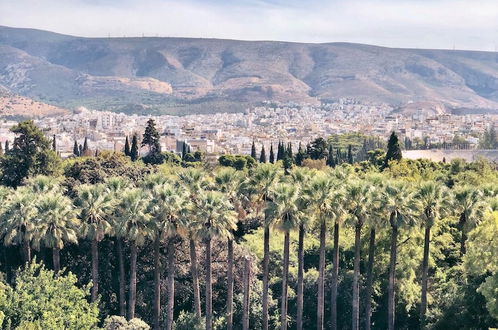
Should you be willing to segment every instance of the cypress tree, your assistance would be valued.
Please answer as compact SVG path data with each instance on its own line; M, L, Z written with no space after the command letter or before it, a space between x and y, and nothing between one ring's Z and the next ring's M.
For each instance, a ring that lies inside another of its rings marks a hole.
M389 139L388 144L388 148L385 159L384 164L384 168L385 168L389 165L389 161L393 160L398 161L402 159L402 154L398 138L395 132L393 131Z
M293 156L292 143L290 142L289 141L286 154L288 158L293 159Z
M251 153L251 157L255 160L257 159L256 148L254 140L253 140L252 144Z
M7 152L9 151L9 142L8 139L5 143L5 150L4 148L5 152Z
M79 154L78 152L79 156L83 156L83 147L80 143L79 148Z
M85 137L83 147L83 153L85 153L88 149L88 141L87 137Z
M56 136L54 133L52 143L52 150L55 151L57 150L56 145Z
M143 140L142 138L141 146L146 146L147 144L149 151L149 153L159 153L161 152L160 141L160 136L155 126L155 122L152 118L147 121L147 125L143 135Z
M283 144L280 140L278 143L277 152L277 156L276 160L278 161L282 159L283 157L283 152L282 148Z
M139 156L139 152L137 135L135 133L132 138L132 143L130 153L130 157L132 161L134 161L138 160Z
M330 167L335 167L336 165L336 163L334 157L333 148L332 144L330 144L328 150L328 156L326 162L326 164Z
M79 148L76 140L75 142L74 140L73 153L76 156L80 156Z
M305 158L305 154L302 148L302 146L300 142L299 144L298 151L295 157L295 164L299 166L302 166L302 163Z
M352 145L350 145L352 144L348 145L348 151L347 156L348 162L349 164L353 164L353 158L352 149Z
M4 153L3 147L1 143L0 144L0 155L1 157Z
M186 155L188 152L187 148L187 144L184 140L182 147L182 160L184 160Z
M262 146L259 162L262 163L266 163L267 161L265 149L263 144Z
M125 144L124 149L124 153L126 156L130 156L130 146L128 136L126 136Z
M273 148L273 146L271 143L270 147L269 162L273 164L275 163L275 156Z
M338 165L342 163L342 153L340 148L337 148L336 151L336 165Z

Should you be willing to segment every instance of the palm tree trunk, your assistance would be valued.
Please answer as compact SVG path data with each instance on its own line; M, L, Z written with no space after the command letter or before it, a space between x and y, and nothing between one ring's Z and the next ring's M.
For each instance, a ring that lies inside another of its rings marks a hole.
M324 219L322 218L320 228L320 237L319 260L319 269L318 286L317 309L317 330L323 330L324 326L324 282L325 260L325 256L326 224Z
M129 291L128 314L128 320L134 319L135 315L136 293L136 282L137 282L136 278L137 268L137 247L135 242L131 242L130 247L130 278Z
M170 239L168 243L167 259L168 265L167 290L168 288L167 319L167 323L166 330L172 330L173 321L174 315L174 305L175 291L174 286L175 264L175 248L174 244L173 239Z
M423 258L422 273L422 280L421 301L420 316L421 328L425 327L425 319L427 307L427 293L428 271L429 251L430 235L431 227L427 225L425 229L424 246Z
M358 223L355 227L355 249L354 268L353 285L352 308L352 330L359 330L359 287L360 265L360 258L361 238L361 234L362 224Z
M333 241L334 239L333 262L332 279L331 288L332 292L331 297L332 295L331 314L331 330L338 330L337 321L337 297L338 289L337 291L338 283L339 259L339 242L340 230L339 223L336 221L334 225L334 236Z
M119 275L119 305L120 315L124 317L126 312L126 308L125 287L125 278L124 259L122 242L121 238L116 238L116 244L118 257Z
M30 263L31 261L31 250L29 242L25 238L21 249L21 254L23 255L25 264L26 263Z
M263 295L262 299L263 319L263 330L268 330L268 324L269 326L268 317L268 303L269 281L269 252L270 234L270 230L268 226L265 226L264 233L264 247L263 270Z
M160 303L161 299L160 294L160 283L161 279L160 272L160 234L156 232L156 237L154 241L154 293L153 316L153 324L155 330L160 330L159 318L160 316Z
M200 318L201 316L201 310L200 295L199 282L197 264L197 256L195 242L193 239L190 239L189 245L190 251L190 269L192 277L193 284L194 304L195 312L197 317Z
M376 233L373 227L370 232L369 249L369 254L367 268L366 296L365 317L365 330L371 330L371 312L372 296L373 276L373 272L375 252L375 239Z
M206 284L205 291L206 307L205 305L206 311L205 310L206 317L206 330L212 330L212 276L212 272L211 265L212 267L211 252L211 239L207 237L206 242L206 249L205 253L206 261Z
M281 308L281 330L287 330L287 313L288 291L287 283L288 279L289 258L290 240L290 234L288 230L286 230L284 238L284 255L283 266L282 285Z
M465 230L466 217L464 213L461 214L459 224L461 232L460 249L460 256L463 257L463 256L466 252L466 244L467 236Z
M250 298L250 292L251 270L251 261L249 257L246 257L245 263L244 280L244 285L243 312L243 330L249 330L249 320Z
M297 313L296 330L303 330L303 293L304 287L303 283L304 271L304 236L305 232L304 227L302 224L299 227L298 250L298 263L297 296Z
M92 282L93 284L91 292L91 300L92 302L96 301L97 297L98 297L99 277L99 270L98 245L98 241L94 238L91 243L92 266Z
M228 238L228 243L227 262L228 266L227 273L227 315L226 317L227 321L227 330L233 330L233 295L234 291L233 286L234 286L233 273L233 240Z
M397 257L397 249L398 227L394 223L393 215L391 215L391 221L392 231L391 235L390 258L389 274L388 287L388 330L395 330L395 276Z
M54 248L52 251L53 264L54 272L57 273L60 271L60 249L58 248Z

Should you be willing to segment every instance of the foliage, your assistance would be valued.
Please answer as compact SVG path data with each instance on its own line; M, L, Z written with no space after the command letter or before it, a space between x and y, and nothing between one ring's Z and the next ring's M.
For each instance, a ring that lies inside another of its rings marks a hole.
M143 321L137 318L134 318L128 321L122 316L117 316L113 315L106 318L104 322L104 329L107 330L149 330L150 326Z
M0 158L1 182L5 185L16 187L20 185L25 178L41 174L44 175L52 175L57 173L60 167L60 160L56 153L52 148L50 140L46 138L43 132L30 120L18 124L10 129L16 136L13 147L9 150Z
M95 329L98 321L98 303L88 303L87 298L90 285L80 288L76 287L77 277L71 273L56 276L53 271L48 270L41 264L33 262L18 273L13 288L0 282L0 305L0 309L5 316L3 329L41 329L45 330L70 329Z

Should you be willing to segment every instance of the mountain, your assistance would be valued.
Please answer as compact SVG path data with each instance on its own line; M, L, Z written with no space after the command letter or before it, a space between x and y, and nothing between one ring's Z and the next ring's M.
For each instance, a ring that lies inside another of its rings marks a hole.
M270 41L248 41L184 38L91 38L75 37L38 30L0 27L0 85L14 93L58 106L71 108L83 105L98 109L106 109L136 113L177 113L227 111L241 111L248 105L266 100L303 103L316 103L343 98L352 98L362 101L387 103L401 106L412 103L433 104L452 109L498 111L498 54L491 52L445 50L399 49L348 43L333 43L317 44Z

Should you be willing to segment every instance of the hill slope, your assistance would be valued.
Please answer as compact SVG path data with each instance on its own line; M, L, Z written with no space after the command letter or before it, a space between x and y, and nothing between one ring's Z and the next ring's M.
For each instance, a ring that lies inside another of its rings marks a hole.
M170 112L177 107L191 104L184 110L207 107L204 111L214 111L224 104L229 108L235 104L246 104L266 100L309 102L347 97L368 101L398 104L427 101L440 103L455 108L479 108L498 109L498 54L489 52L401 49L343 43L313 44L262 41L174 38L86 38L68 36L36 30L0 27L0 84L15 93L62 106L90 105L97 108L146 112Z

